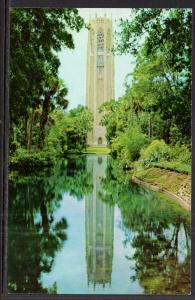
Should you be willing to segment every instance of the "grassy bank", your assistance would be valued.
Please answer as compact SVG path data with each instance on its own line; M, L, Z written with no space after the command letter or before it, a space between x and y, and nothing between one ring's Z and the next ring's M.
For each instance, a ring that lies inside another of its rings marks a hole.
M168 170L156 167L152 167L147 169L136 171L134 172L133 176L144 182L151 184L153 186L157 186L161 190L167 191L171 193L172 193L180 198L190 206L191 202L191 176L186 174Z
M88 147L86 152L84 153L91 154L89 153L94 154L108 154L110 153L110 149L107 147Z
M153 165L155 167L160 167L160 168L168 170L173 171L180 173L189 174L190 176L191 172L191 166L190 164L186 164L178 161L162 161L157 163L150 164Z

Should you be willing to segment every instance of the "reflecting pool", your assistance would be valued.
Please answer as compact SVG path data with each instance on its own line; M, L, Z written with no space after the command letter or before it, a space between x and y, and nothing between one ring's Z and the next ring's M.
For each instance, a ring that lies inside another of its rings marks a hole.
M11 173L10 186L8 255L8 288L10 293L46 293L69 294L190 294L190 289L191 232L190 221L190 213L185 210L166 197L131 183L127 177L119 172L116 162L106 155L74 155L55 164L54 168L32 174Z

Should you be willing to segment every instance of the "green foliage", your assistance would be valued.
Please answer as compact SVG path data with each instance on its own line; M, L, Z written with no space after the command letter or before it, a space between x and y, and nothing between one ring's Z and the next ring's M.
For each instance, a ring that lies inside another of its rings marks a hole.
M102 123L106 127L107 137L113 151L117 153L120 158L121 163L126 164L139 158L139 152L142 148L142 156L138 164L142 161L143 166L149 167L153 162L159 162L163 160L179 161L188 164L190 163L190 153L184 149L182 154L178 155L177 151L174 145L178 144L180 145L185 144L190 145L191 141L191 57L192 31L191 24L192 11L189 9L136 9L131 11L131 18L120 21L115 52L120 55L124 53L132 53L135 57L135 67L132 73L127 75L125 95L116 101L113 100L100 106L100 111L103 112ZM147 149L143 150L142 138L136 140L137 127L142 134L148 135L149 140L155 140ZM176 25L181 31L181 35L179 34ZM132 138L133 132L135 130L135 137ZM137 149L134 145L138 142ZM175 41L176 35L179 38Z
M86 151L87 141L87 133L92 129L92 125L93 119L92 114L86 107L80 106L66 114L61 108L57 108L50 114L49 121L45 129L45 145L43 149L37 151L37 147L33 145L32 149L30 151L20 147L20 143L15 144L15 148L11 156L11 168L21 168L23 164L27 168L33 168L33 169L49 165L57 158L64 156L68 152L82 152L84 148Z
M137 54L144 42L146 44L148 55L158 49L166 48L163 50L169 52L168 60L168 64L174 65L172 64L176 61L175 68L179 68L183 64L190 63L190 60L188 56L188 52L191 48L192 42L191 38L192 36L192 9L159 9L161 8L154 9L148 8L150 9L135 9L131 10L132 15L127 19L121 19L120 24L121 29L118 33L118 41L116 49L119 53L128 53ZM175 56L174 53L178 53L178 56Z
M147 139L146 135L141 132L139 128L134 126L130 126L124 133L120 132L116 138L112 141L112 152L116 151L119 155L121 163L125 165L126 163L127 165L131 162L138 159L139 157L141 148L147 143Z
M39 141L38 145L41 150L44 146L45 140L45 128L48 121L48 117L50 112L56 107L61 107L62 109L66 109L68 105L68 101L64 97L67 95L68 91L62 80L59 79L52 76L48 79L48 83L47 80L44 87L44 98L42 106L42 111L40 119L40 126Z
M191 154L187 147L184 145L169 146L162 140L154 140L149 146L141 151L141 156L136 166L139 169L140 164L145 167L149 167L154 166L160 167L166 169L188 174L191 174Z
M49 149L49 151L53 151L54 155L61 155L69 151L73 152L77 151L80 152L84 149L86 149L87 143L87 136L88 132L92 129L93 116L89 109L83 106L79 105L78 107L72 110L71 109L69 113L65 113L59 109L55 109L51 115L52 120L51 124L47 127L46 144L46 149Z
M87 135L92 129L93 120L93 116L90 110L82 105L78 105L78 107L69 111L68 117L69 116L67 127L67 142L68 148L69 150L74 149L81 151L84 149L86 150L87 142Z
M170 128L170 141L173 145L174 144L178 143L178 141L182 141L183 140L182 137L182 133L179 129L176 124L173 124Z
M182 162L182 163L191 164L191 156L192 156L191 152L186 145L174 145L176 146L172 147L172 158L175 160Z
M68 118L66 114L62 111L58 109L56 109L52 112L51 116L52 122L47 127L46 132L45 149L48 149L51 153L52 151L54 156L55 156L64 154L67 150L68 146L67 145L67 128Z
M163 160L169 160L171 156L171 151L169 146L162 140L154 140L149 146L141 151L141 155L140 160L145 167L150 167L153 162L157 162Z
M54 163L54 159L53 154L47 151L31 151L29 152L28 150L19 148L11 158L10 162L10 166L12 170L14 169L18 169L25 172L26 171L30 171L41 168L50 166Z
M162 138L167 142L177 143L178 141L182 142L189 143L191 138L191 66L192 60L191 56L192 42L192 9L135 9L131 11L132 15L127 19L121 19L119 26L120 28L117 37L117 43L115 51L119 54L130 53L136 56L136 65L133 74L129 74L131 77L131 83L127 85L127 89L131 95L131 99L132 105L136 113L145 112L150 113L150 118L149 135L158 139ZM157 125L161 130L161 136L157 135L153 130L157 122L153 120L152 114L158 114L160 118L161 126Z
M104 114L103 115L101 120L101 124L106 127L106 136L108 143L110 143L112 138L114 138L116 135L116 131L118 128L119 119L120 103L121 105L120 101L111 100L102 104L99 108L99 112Z
M63 82L58 77L58 70L60 63L57 53L63 47L74 48L74 43L72 33L74 31L78 31L85 26L83 18L79 16L78 9L73 8L59 9L42 9L38 8L26 9L11 9L10 48L10 115L11 119L10 138L10 144L13 151L15 146L11 145L19 142L22 147L30 149L33 141L37 147L44 148L45 130L46 125L49 121L49 115L55 106L59 106L63 108L67 107L67 99L64 98L67 94L67 89ZM34 130L38 123L39 136L33 140Z

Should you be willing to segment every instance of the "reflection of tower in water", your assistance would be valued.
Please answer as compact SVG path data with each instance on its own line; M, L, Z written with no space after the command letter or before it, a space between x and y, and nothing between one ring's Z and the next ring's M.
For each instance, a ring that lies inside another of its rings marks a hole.
M87 269L88 283L93 285L100 284L104 286L111 283L111 282L113 251L114 220L114 206L110 206L109 204L102 202L100 198L101 188L101 180L104 176L107 163L107 156L98 156L93 156L88 157L87 166L87 171L91 173L93 177L93 193L86 196L85 220L86 230L86 251Z

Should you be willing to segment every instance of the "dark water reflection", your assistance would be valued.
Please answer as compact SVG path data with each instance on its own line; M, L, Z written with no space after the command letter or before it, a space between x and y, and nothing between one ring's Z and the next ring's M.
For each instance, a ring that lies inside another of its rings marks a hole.
M88 156L75 156L59 162L51 170L32 175L25 175L12 174L10 182L9 224L8 275L8 287L10 292L34 293L89 294L89 293L112 294L190 294L190 214L171 201L162 196L129 183L126 177L118 171L117 163L106 156L86 155Z

